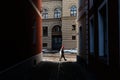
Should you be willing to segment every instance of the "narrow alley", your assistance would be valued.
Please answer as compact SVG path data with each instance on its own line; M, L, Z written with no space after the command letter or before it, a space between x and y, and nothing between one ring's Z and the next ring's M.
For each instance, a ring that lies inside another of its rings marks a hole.
M6 71L3 75L5 76L1 76L0 80L96 80L95 76L96 78L95 73L93 76L90 72L89 74L85 66L86 65L80 64L79 65L76 61L76 57L75 59L76 54L65 54L67 61L60 61L58 60L59 56L59 54L43 54L43 61L42 61L38 64L35 66L31 68L31 70L24 72L24 70L21 76L21 74L19 70L18 70L17 74L15 74L14 73L15 70L14 69L8 72L8 74ZM12 74L10 74L11 72ZM12 75L13 73L14 75Z
M1 21L0 34L0 80L120 80L120 0L6 0L1 0L1 13L0 17ZM64 51L77 51L76 54L69 54L65 53L67 61L59 61L59 53L49 54L47 53L43 54L43 49L53 51L51 50L56 50L61 51L61 45L65 47Z
M77 63L75 60L75 55L77 54L65 54L66 57L68 61L61 61L61 62L57 60L58 58L58 54L47 54L43 54L43 61L42 61L38 64L33 67L27 71L23 71L21 74L21 71L18 70L16 75L15 73L15 71L16 70L12 69L8 72L5 72L2 77L2 75L1 74L0 80L115 80L111 78L114 76L110 77L110 75L108 75L108 73L104 71L105 72L100 71L102 72L97 72L93 70L93 69L89 67L88 69L85 64L81 62L82 63ZM117 80L119 79L114 79ZM49 56L51 55L51 57Z

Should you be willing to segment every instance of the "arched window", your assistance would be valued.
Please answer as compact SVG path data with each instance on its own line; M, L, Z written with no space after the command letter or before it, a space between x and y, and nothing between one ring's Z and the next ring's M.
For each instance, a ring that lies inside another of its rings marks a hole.
M42 15L43 19L48 19L48 10L47 9L43 9Z
M61 27L57 25L58 26L54 26L52 30L52 32L61 32Z
M60 18L61 16L61 10L57 8L54 10L54 18Z
M60 28L59 27L55 27L54 30L55 32L59 32L60 30Z
M70 9L70 15L72 16L76 16L77 14L77 10L76 6L72 6Z

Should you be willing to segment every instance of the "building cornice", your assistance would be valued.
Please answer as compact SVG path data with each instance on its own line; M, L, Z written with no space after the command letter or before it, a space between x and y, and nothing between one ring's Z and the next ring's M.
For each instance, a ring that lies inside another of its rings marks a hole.
M70 17L72 16L65 16L67 17L62 17L62 20L74 20L78 18L74 16Z
M52 21L61 21L61 18L51 18L47 19L42 19L43 22Z
M64 16L66 17L59 18L55 18L43 19L41 20L44 22L56 21L69 20L76 20L78 18L75 16Z
M63 1L61 0L42 0L42 2L46 2L55 1Z

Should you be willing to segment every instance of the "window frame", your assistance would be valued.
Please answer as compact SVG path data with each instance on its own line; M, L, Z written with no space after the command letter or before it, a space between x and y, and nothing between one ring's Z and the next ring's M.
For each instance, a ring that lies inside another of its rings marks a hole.
M43 43L43 45L42 43L43 47L47 47L48 45L48 43Z
M77 16L77 8L74 4L72 7L71 5L70 12L70 16Z
M72 30L75 31L76 29L76 25L72 25Z
M76 40L76 36L74 34L72 37L72 40Z
M54 18L61 18L61 10L58 8L57 7L54 11Z
M47 9L43 9L42 16L43 19L48 19L48 10Z
M43 37L48 37L48 27L47 26L43 26ZM45 31L44 29L45 27Z

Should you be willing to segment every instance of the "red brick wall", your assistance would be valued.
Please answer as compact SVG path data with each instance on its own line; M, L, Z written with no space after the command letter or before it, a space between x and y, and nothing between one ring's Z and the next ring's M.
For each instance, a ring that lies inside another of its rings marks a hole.
M37 16L35 11L31 5L28 0L12 0L10 1L1 1L2 4L4 4L4 6L2 6L0 19L1 19L0 43L0 70L4 70L4 69L9 67L22 61L35 55L37 54L35 53L40 53L41 51L41 33L40 29L37 33L37 37L39 37L37 43L37 51L36 48L33 48L32 41L33 43L33 28L32 30L33 25L34 17L38 17L36 19L38 23L37 24L38 29L42 28L41 27L41 19ZM37 6L41 4L40 1L42 0L35 0L39 2L38 3ZM32 49L36 49L34 50ZM40 6L39 7L40 9Z

